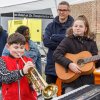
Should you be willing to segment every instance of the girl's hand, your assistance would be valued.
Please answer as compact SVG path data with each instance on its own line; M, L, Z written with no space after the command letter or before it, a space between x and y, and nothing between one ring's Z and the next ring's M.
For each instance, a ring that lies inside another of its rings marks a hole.
M70 63L68 67L69 67L69 69L75 73L81 73L81 69L80 68L77 64L73 63Z
M26 74L28 74L29 69L34 67L35 65L30 61L28 61L25 65L23 69L23 73Z

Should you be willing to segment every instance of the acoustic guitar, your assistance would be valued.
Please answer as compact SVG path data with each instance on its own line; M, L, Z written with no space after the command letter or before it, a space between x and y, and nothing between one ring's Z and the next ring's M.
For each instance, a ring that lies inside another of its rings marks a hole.
M82 75L86 75L90 74L94 71L95 67L95 62L93 62L100 59L100 55L98 55L92 56L90 52L86 51L83 51L77 54L74 54L66 53L65 57L69 59L75 63L81 68L81 72L83 73L79 74L73 72L69 69L66 70L63 66L57 63L55 63L55 67L57 76L65 83L69 83L73 81L78 78L78 77Z

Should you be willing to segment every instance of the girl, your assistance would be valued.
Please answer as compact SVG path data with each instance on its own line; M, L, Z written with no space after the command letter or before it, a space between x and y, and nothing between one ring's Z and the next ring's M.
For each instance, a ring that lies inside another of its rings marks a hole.
M80 15L74 22L72 28L69 29L67 35L69 37L65 37L59 45L55 51L53 55L55 62L56 62L61 65L64 66L65 69L69 69L75 73L77 73L81 74L81 70L79 66L69 59L64 57L66 53L76 54L83 51L88 51L93 55L97 55L98 53L98 51L96 43L94 40L90 31L88 22L85 16L84 15ZM65 87L67 92L73 89L75 89L83 85L88 84L92 84L94 83L94 79L93 74L92 72L91 74L87 75L80 76L80 77L73 81L69 83L63 83L62 88L63 86L63 90L62 93L66 92L65 91ZM96 65L96 67L100 66L100 63L97 62Z

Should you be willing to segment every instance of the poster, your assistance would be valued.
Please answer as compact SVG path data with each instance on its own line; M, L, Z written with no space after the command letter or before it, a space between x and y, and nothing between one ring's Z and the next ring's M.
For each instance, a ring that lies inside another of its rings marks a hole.
M8 23L8 31L9 35L13 33L14 33L17 28L18 27L22 25L24 25L28 26L30 30L30 34L31 40L33 40L35 42L41 42L42 40L42 20L40 19L25 19L23 20L9 20Z

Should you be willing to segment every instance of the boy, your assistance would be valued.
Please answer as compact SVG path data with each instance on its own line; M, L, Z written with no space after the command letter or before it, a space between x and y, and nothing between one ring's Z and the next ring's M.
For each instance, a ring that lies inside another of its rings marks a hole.
M0 59L0 77L2 80L2 99L5 100L14 100L12 99L17 100L37 100L37 96L35 91L31 89L29 84L28 79L25 75L27 74L29 69L32 67L34 67L34 64L30 61L32 61L31 59L26 57L25 55L24 57L25 45L26 41L24 36L18 33L13 33L15 34L12 34L8 37L7 42L7 47L10 53L8 56L2 56ZM22 57L26 63L25 65L24 63L20 57L21 55Z

